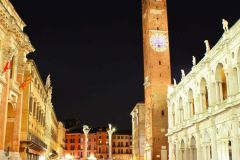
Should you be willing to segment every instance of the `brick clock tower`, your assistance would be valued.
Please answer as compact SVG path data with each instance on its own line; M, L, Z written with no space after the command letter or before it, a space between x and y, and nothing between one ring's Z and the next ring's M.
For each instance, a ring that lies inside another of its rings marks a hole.
M167 90L168 86L171 82L170 57L169 46L168 29L167 8L166 4L166 0L142 0L142 15L143 27L144 61L144 76L145 80L144 84L145 90L145 134L146 138L145 151L145 160L167 160L167 156L168 144L166 135L168 127L167 98Z

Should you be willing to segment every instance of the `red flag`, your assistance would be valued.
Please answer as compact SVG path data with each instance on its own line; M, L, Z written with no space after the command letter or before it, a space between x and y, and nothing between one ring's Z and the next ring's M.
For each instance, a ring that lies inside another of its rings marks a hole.
M11 65L12 58L10 58L10 59L6 64L3 70L3 73L5 73L11 68L12 64Z
M29 74L26 80L20 85L20 89L22 90L26 89L24 88L27 87L32 81L32 76L33 75Z

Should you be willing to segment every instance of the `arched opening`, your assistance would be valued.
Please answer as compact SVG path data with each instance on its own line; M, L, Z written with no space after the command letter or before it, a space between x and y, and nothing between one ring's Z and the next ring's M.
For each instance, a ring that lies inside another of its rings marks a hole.
M196 141L195 137L192 137L191 140L191 146L190 150L191 154L189 155L193 156L189 158L192 160L197 160L197 154Z
M16 117L16 111L13 105L11 104L13 103L8 103L7 114L7 123L6 128L5 145L5 151L13 151L14 143L14 136L15 130L14 132Z
M208 92L207 83L205 79L206 78L202 78L201 82L200 83L200 91L201 95L200 99L202 110L203 111L207 111L207 110L209 106L209 99L208 94L209 96Z
M205 159L209 160L207 159L212 159L212 151L211 140L210 136L206 130L204 137L204 142L205 146L204 144L205 149L203 151L206 153L203 155L207 156L203 158Z
M189 112L190 116L191 117L195 115L195 107L193 94L193 90L190 88L188 92L188 102L189 108L188 106L190 113Z
M225 100L226 100L228 95L227 88L227 81L225 72L222 64L218 64L216 70L216 74L217 92L219 95L220 101Z
M182 97L180 97L179 100L179 115L180 117L179 120L180 118L180 122L181 124L184 120L184 116L183 103Z
M181 142L181 146L180 150L181 148L181 153L180 157L181 159L179 160L185 160L185 144L183 140Z

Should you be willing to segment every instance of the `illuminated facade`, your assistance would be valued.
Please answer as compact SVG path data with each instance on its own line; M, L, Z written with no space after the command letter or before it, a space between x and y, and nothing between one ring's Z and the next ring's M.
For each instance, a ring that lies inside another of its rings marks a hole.
M8 0L2 0L0 3L0 160L9 160L32 159L36 160L43 159L49 159L59 157L59 155L63 153L64 142L65 130L61 122L57 121L51 102L51 94L50 96L51 87L46 88L47 84L44 86L36 67L33 61L27 61L26 57L29 53L35 51L31 44L27 35L23 31L25 24L18 15L11 4Z
M145 135L145 105L142 103L138 103L134 108L132 112L131 111L132 121L132 150L133 160L144 160L144 153Z
M112 144L112 148L113 160L131 160L132 158L132 137L131 132L127 131L117 131L117 132L113 134Z
M193 67L189 74L186 75L182 69L182 79L179 84L175 84L169 87L168 96L168 109L169 127L168 131L169 151L169 160L238 160L240 156L240 130L239 126L240 122L240 56L240 20L229 30L227 20L223 20L223 26L224 32L221 38L213 48L210 48L209 42L205 40L206 52L204 57L197 65L195 57L193 57Z
M51 83L50 76L48 76L45 84L43 82L35 64L33 60L28 60L25 72L25 81L30 80L29 84L24 88L23 93L24 96L23 101L22 122L21 133L21 155L22 159L38 159L41 157L45 157L51 159L62 156L65 145L64 141L65 137L65 129L62 123L58 122L51 102L52 96L52 88Z
M0 160L11 159L20 159L19 148L20 150L20 139L22 112L22 108L23 94L20 89L20 85L24 80L24 73L26 61L26 55L34 50L26 34L23 33L23 29L25 26L25 24L18 15L11 4L8 0L2 0L0 3L0 67ZM2 72L10 60L12 64L12 67L4 73Z
M87 157L95 157L98 159L108 159L109 157L109 145L108 134L106 128L97 128L95 129L91 129L89 133L88 134L88 142ZM79 129L74 129L66 133L66 134L65 157L71 159L84 160L85 136L81 128L77 128ZM130 160L132 156L132 138L131 133L123 131L119 131L113 134L112 143L112 159L121 160Z

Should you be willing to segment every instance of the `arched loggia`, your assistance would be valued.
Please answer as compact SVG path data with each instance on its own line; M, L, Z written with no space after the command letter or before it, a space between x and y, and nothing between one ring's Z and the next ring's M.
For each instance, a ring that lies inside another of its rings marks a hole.
M218 99L220 102L227 99L228 94L227 87L227 81L225 71L222 64L220 62L217 66L215 74L216 84L216 91Z
M206 82L205 78L202 78L201 82L200 83L200 104L202 108L202 110L203 112L208 110L209 104L209 98L208 94L209 95L207 86L207 82Z

